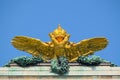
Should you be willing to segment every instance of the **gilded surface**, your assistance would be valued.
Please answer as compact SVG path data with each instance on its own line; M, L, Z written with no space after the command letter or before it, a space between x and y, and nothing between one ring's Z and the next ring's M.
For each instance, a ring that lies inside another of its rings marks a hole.
M64 29L63 30L59 24L58 27L58 28L54 30L54 31L49 34L50 38L51 38L51 42L42 42L41 40L25 36L17 36L12 39L12 45L16 48L23 51L27 52L33 55L34 56L40 57L44 60L46 61L50 61L51 59L61 57L59 56L64 56L70 61L68 62L72 62L76 61L79 56L87 56L92 54L97 51L104 49L107 45L108 43L107 39L103 37L91 38L84 40L81 41L77 43L71 42L69 42L69 38L70 36Z

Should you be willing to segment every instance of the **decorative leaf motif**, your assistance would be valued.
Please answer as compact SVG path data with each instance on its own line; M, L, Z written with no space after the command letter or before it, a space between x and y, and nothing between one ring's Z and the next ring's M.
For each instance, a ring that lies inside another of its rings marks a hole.
M69 72L69 68L68 61L65 57L62 56L57 59L53 59L51 62L51 68L52 72L59 74L64 74Z
M11 60L10 61L9 63L4 66L10 67L11 62L12 63L15 63L20 66L23 67L33 66L39 63L43 62L44 61L40 58L36 57L31 57L21 56L23 57L18 57Z
M99 56L94 56L96 55L92 56L91 58L87 56L80 56L77 60L77 62L83 64L83 65L92 66L96 66L100 64L100 63L107 62L107 60L106 62L103 58L102 60Z

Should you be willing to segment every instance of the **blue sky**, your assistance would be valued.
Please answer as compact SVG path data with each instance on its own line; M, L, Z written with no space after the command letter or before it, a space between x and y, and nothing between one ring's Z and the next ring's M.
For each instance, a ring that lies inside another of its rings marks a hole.
M0 51L0 66L2 66L7 63L10 59L21 56L29 56L31 55L27 53L22 51L16 50L11 44L11 40L14 36L21 35L27 36L40 39L45 42L50 41L50 39L48 35L48 33L52 32L53 30L57 28L58 24L62 24L61 25L70 35L71 33L70 41L77 42L81 40L89 38L102 36L106 37L109 41L109 45L103 50L96 52L95 55L97 55L106 60L111 61L111 62L120 66L120 38L119 36L120 32L119 27L120 29L120 0L0 0Z

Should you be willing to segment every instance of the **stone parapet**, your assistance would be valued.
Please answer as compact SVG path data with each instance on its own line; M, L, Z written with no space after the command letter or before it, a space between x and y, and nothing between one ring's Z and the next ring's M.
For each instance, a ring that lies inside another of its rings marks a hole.
M70 73L62 75L56 74L51 72L50 65L50 63L42 63L35 66L29 67L20 67L15 64L11 64L11 67L0 67L0 80L120 80L120 67L110 67L109 63L103 63L98 66L86 66L80 65L76 63L69 63L70 67L69 72Z

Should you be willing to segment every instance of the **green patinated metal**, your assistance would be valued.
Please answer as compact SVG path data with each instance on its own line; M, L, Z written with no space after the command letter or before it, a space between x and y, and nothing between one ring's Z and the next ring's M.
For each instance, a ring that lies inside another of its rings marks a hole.
M80 56L77 60L78 63L89 66L95 66L100 65L98 64L105 62L109 62L103 59L98 56L93 55L93 56L90 57L86 56Z
M9 63L8 63L4 66L10 67L10 64L15 63L20 66L23 67L33 66L39 63L43 62L44 61L40 58L36 57L31 57L21 56L23 57L18 57L10 60Z
M52 72L59 74L64 74L69 72L70 65L69 67L68 63L68 59L65 59L67 58L62 56L57 59L53 59L51 62L51 68Z
M69 70L70 67L68 63L69 63L69 62L67 58L63 56L60 57L56 58L58 59L52 59L51 62L51 72L59 74L66 74L70 71ZM20 66L23 67L35 66L36 65L39 63L45 62L39 57L40 58L36 57L31 57L21 56L23 57L18 57L11 60L9 60L11 61L4 66L9 67L10 67L10 64L15 63ZM81 56L77 59L76 63L77 62L83 65L90 66L97 66L101 63L108 62L110 62L103 59L98 56L92 55L94 56ZM13 68L10 69L10 75L11 73L11 72L15 71L11 69ZM111 63L111 66L116 66L116 65Z

